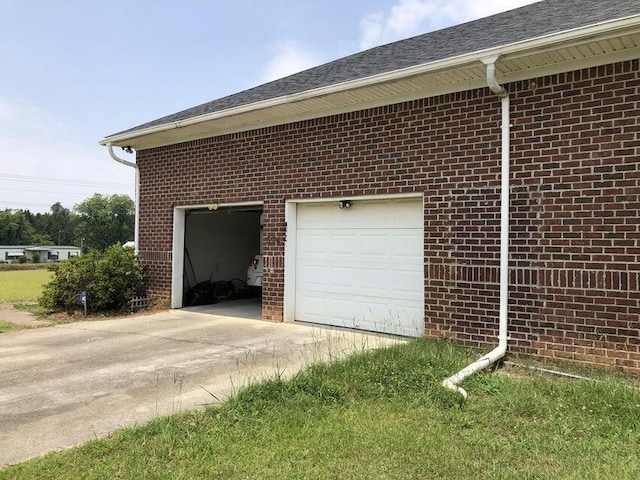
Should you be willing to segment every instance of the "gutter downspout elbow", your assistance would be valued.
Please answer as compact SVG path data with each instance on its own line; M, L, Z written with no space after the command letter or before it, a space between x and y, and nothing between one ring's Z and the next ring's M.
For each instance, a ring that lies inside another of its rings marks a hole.
M136 255L139 253L139 213L140 179L138 164L127 160L120 158L114 153L112 145L109 143L107 146L111 158L117 162L135 169L135 215L134 238L134 247Z
M486 69L486 78L488 86L495 94L502 98L508 97L508 92L504 87L499 84L495 76L495 63L498 59L498 57L493 57L482 60L485 65Z
M506 355L508 338L508 296L509 274L508 268L509 252L509 193L510 185L509 181L510 175L509 167L510 161L510 106L509 95L506 89L499 84L495 76L495 63L499 57L490 57L482 60L486 67L487 84L491 90L501 98L502 121L501 166L501 211L500 215L501 223L500 233L501 237L500 246L500 301L498 346L490 352L452 376L443 381L442 385L451 390L460 393L465 401L468 396L467 392L457 384L473 374L488 367Z

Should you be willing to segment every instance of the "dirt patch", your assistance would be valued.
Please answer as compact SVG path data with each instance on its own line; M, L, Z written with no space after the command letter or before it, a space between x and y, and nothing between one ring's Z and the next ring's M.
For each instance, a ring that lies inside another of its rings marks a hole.
M70 312L57 312L46 314L50 325L59 324L63 324L81 321L96 321L111 320L121 318L130 318L149 315L170 310L166 304L153 302L148 307L137 309L133 312L125 310L96 313L89 312L86 316L80 307Z
M52 326L80 321L93 321L110 320L118 318L143 316L168 310L165 304L153 304L149 307L144 309L139 309L134 312L111 312L100 314L90 314L86 316L79 309L71 313L63 312L58 312L49 314L44 317L39 317L32 313L15 309L14 303L0 303L0 321L19 325L24 328L31 328Z
M50 325L51 323L37 318L34 314L27 312L15 309L13 303L0 304L0 321L2 321L30 328Z

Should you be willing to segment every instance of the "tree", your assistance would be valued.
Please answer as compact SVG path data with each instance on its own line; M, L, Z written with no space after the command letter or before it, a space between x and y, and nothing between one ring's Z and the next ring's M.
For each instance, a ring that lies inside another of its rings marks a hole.
M14 211L8 209L0 212L0 244L9 245L30 245L33 241L35 231L24 212L20 210Z
M89 249L104 250L108 247L117 243L125 243L133 239L134 234L135 212L134 202L129 196L115 194L111 196L107 195L96 194L75 206L74 210L77 216L76 238L84 238L84 245Z
M58 201L50 207L50 213L40 214L42 213L32 214L28 211L24 212L37 232L33 242L39 245L70 245L75 243L76 239L75 231L76 225L76 216L68 209L62 206Z
M76 239L75 236L76 219L70 210L62 206L59 201L50 207L51 213L48 227L45 233L59 245L73 245Z

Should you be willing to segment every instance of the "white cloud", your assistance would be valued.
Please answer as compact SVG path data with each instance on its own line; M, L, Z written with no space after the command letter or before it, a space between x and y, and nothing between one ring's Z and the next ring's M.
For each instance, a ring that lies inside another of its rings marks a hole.
M59 201L63 206L70 208L96 192L105 194L122 193L133 196L134 174L132 169L121 166L110 160L106 149L97 145L94 139L87 143L75 129L50 113L34 105L21 101L0 97L0 208L22 208L34 211L48 211L51 205Z
M360 21L360 48L365 49L390 42L490 15L539 1L540 0L494 0L490 1L476 0L400 0L386 12L375 12L367 15Z
M281 40L273 45L270 49L272 52L272 58L268 63L262 76L262 81L267 82L299 72L317 65L321 62L319 58L314 52L299 45L291 40Z
M383 12L377 12L366 15L360 22L360 29L361 35L360 44L360 48L364 50L385 42L382 40L385 36L385 17Z

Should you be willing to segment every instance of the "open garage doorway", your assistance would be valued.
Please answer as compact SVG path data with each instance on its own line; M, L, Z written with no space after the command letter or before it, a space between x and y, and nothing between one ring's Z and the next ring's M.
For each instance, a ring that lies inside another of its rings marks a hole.
M177 222L174 226L174 256L182 257L174 260L174 282L172 304L174 308L188 307L223 315L261 318L261 281L256 281L256 270L263 265L254 264L254 259L262 253L262 205L214 205L205 207L176 209ZM236 310L243 313L239 315L233 314ZM181 243L179 229L183 232Z

